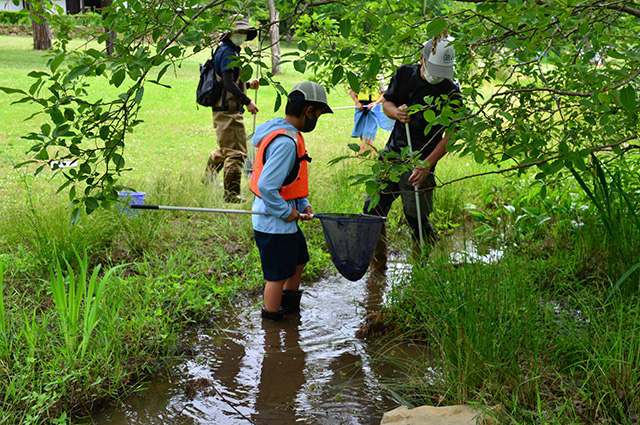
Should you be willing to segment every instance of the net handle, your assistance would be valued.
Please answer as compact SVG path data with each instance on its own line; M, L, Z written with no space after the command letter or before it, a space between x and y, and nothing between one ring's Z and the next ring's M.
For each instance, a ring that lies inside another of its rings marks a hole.
M424 245L423 236L423 232L422 227L423 227L421 211L420 201L419 196L418 187L414 185L414 191L416 203L416 207L418 218L418 226L420 246L422 248ZM413 153L411 138L409 126L408 121L405 125L406 135L410 154L414 154Z

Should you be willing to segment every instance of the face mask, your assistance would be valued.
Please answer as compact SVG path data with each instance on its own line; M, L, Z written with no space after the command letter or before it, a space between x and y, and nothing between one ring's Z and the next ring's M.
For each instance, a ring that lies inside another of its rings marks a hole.
M247 38L247 34L234 33L229 36L230 41L237 46L239 46L245 42Z
M430 74L429 73L425 64L423 64L423 70L422 74L425 79L429 84L434 85L438 84L444 80L444 78L440 77L435 77Z
M304 132L310 132L314 130L316 126L318 120L315 116L315 111L313 111L313 113L314 119L310 119L307 115L305 121L304 128L299 131Z

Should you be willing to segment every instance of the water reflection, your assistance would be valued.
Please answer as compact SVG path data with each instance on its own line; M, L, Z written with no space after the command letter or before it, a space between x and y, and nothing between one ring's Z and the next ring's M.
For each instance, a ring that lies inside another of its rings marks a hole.
M464 240L462 242L464 246L457 250L451 252L450 257L451 261L456 264L469 263L477 263L492 264L497 262L504 257L504 249L496 249L490 248L486 254L482 254L479 252L477 247L473 242Z
M291 424L296 423L296 396L305 383L305 378L303 372L305 368L305 353L300 346L300 333L298 328L300 321L297 317L278 323L263 321L262 326L264 333L264 355L253 417L256 422Z
M121 405L94 412L90 420L81 423L110 424L190 424L244 425L249 424L329 424L378 425L384 412L398 406L390 397L382 382L398 373L395 367L372 361L380 347L369 345L376 343L355 337L366 312L377 311L385 300L388 287L396 274L406 275L406 265L396 263L383 275L369 275L357 282L351 282L337 275L305 287L300 316L287 316L280 322L262 321L259 310L260 295L243 301L226 312L212 327L202 328L186 342L199 353L195 357L181 361L172 367L170 376L157 378L148 384L148 389L128 397ZM412 350L400 349L403 357Z

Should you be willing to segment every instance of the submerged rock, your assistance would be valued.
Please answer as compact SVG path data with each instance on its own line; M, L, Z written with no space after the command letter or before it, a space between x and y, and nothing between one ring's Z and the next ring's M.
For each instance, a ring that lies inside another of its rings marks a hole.
M441 407L423 406L412 409L403 406L395 409L384 414L380 425L492 425L497 423L488 412L497 413L498 408L494 407L483 411L467 405L456 405Z

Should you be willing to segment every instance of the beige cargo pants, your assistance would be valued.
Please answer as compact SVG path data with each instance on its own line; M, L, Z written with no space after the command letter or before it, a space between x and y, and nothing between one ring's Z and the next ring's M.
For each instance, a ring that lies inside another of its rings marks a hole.
M241 106L231 94L227 93L225 103L229 106L227 111L219 111L213 110L213 124L217 138L217 148L210 154L205 171L205 178L213 179L220 170L224 169L224 196L226 202L241 202L240 194L241 180L244 161L247 156L246 134ZM215 106L221 106L222 100Z

